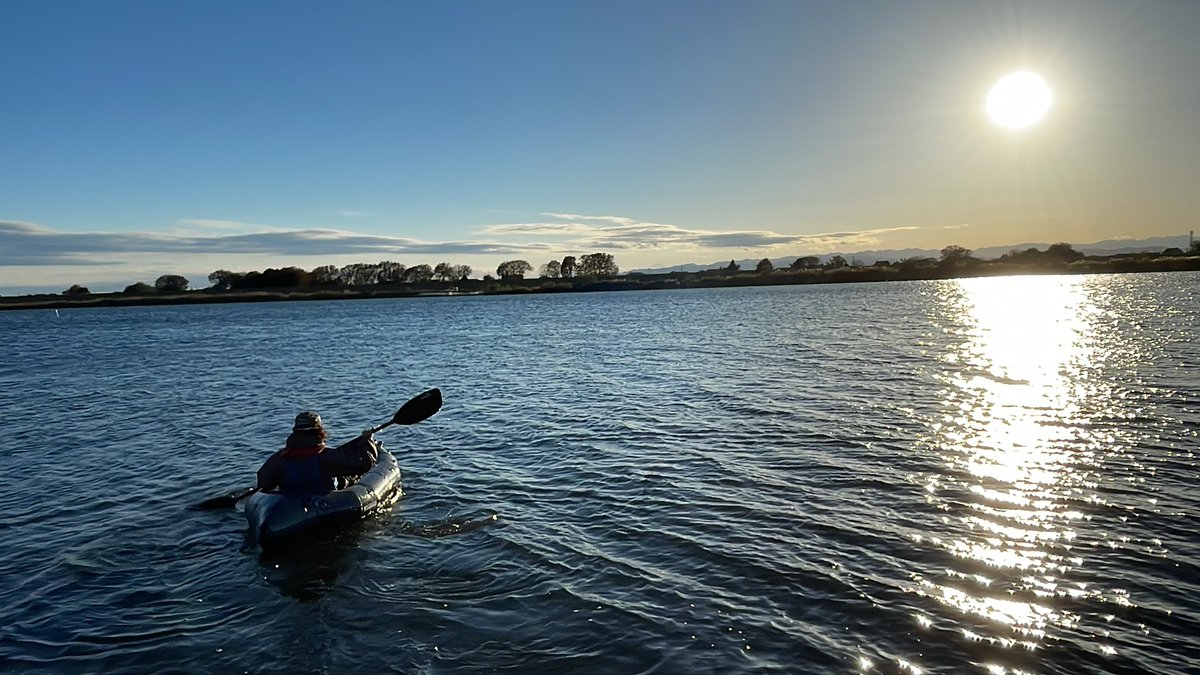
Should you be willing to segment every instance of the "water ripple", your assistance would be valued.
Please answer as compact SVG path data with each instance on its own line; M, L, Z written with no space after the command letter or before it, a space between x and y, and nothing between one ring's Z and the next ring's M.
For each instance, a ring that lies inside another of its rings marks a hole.
M1200 627L1198 458L1198 274L1014 278L838 286L87 310L1 313L7 341L0 364L0 407L11 442L1 449L0 662L12 671L343 672L349 662L361 671L418 672L1192 672L1200 669L1192 643ZM280 556L239 551L244 524L238 511L188 512L188 504L247 485L297 409L320 409L337 441L388 419L399 403L428 386L441 386L447 404L427 423L383 432L404 469L404 496L390 513Z

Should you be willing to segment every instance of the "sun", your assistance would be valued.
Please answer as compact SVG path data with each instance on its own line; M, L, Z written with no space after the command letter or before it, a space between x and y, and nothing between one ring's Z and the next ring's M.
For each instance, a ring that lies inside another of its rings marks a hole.
M1013 129L1024 129L1037 123L1045 116L1051 106L1052 99L1051 90L1040 76L1030 71L1020 70L1004 76L989 90L986 101L986 112L989 118L998 125Z

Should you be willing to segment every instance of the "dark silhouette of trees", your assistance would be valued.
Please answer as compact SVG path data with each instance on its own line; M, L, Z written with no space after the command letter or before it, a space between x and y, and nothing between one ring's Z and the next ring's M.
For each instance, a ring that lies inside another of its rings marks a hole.
M159 276L154 285L159 291L174 292L180 292L188 290L189 282L186 278L179 275L168 275Z
M446 282L466 279L472 271L471 266L461 265L454 265L444 262L436 265L433 269L433 278Z
M619 269L616 265L612 254L604 253L594 253L583 256L580 261L577 275L583 277L611 277L615 276L619 273Z
M543 265L540 270L540 276L548 278L559 278L561 275L561 263L557 260L551 260Z
M1035 248L1029 248L1022 251L1014 249L1000 256L999 260L1021 264L1031 264L1040 261L1042 252Z
M971 256L972 251L961 246L955 245L944 247L940 252L942 261L956 261L963 260Z
M573 278L576 274L577 262L575 256L564 256L560 265L560 273L562 278Z
M907 272L911 272L917 270L934 268L937 264L937 260L929 257L917 256L902 259L899 264L900 269Z
M338 280L341 285L351 286L373 284L377 279L377 274L374 265L370 265L361 263L355 263L340 267L338 274Z
M433 269L427 264L422 264L407 268L404 274L404 280L413 283L424 283L430 281L433 277Z
M514 260L501 263L497 268L497 275L501 278L513 278L518 279L523 278L524 274L533 270L533 268L527 261L521 260Z
M406 277L407 273L407 269L405 265L391 261L383 261L378 264L378 270L375 283L398 283L403 281Z
M1034 248L1030 248L1020 251L1014 249L1001 256L998 260L1023 265L1042 266L1077 262L1085 257L1083 253L1076 250L1068 243L1061 242L1052 245L1044 252Z
M268 299L300 299L310 297L387 297L399 295L427 295L438 286L417 286L408 291L399 284L427 284L435 278L455 295L460 281L464 293L505 293L573 290L627 290L698 287L934 279L1028 273L1093 273L1182 271L1200 269L1200 241L1189 246L1187 253L1175 247L1160 252L1086 256L1063 241L1044 251L1033 248L1011 251L994 260L979 260L968 249L955 245L941 249L941 258L913 257L894 263L878 259L871 267L851 266L843 255L832 255L823 266L817 256L796 257L789 267L793 274L777 274L774 264L766 257L755 265L756 274L741 274L738 261L698 272L628 273L621 277L612 254L597 253L548 261L541 269L542 278L562 279L554 283L524 279L533 268L524 260L505 261L496 270L501 279L486 273L481 281L471 281L472 267L441 262L435 268L422 264L410 268L388 260L376 264L358 263L339 268L329 264L308 271L295 267L241 273L218 269L207 276L213 288L184 297L179 292L188 290L188 279L171 273L158 278L152 286L139 282L126 287L118 300L116 293L91 294L88 288L75 284L60 294L79 303L120 304L195 302L239 300L240 296L212 299L211 291L312 288L310 292L265 294ZM329 294L330 286L352 287ZM7 298L0 300L0 309L10 304ZM379 290L367 287L391 284ZM262 299L247 294L246 299Z
M208 280L212 287L218 290L227 290L231 288L233 279L236 275L232 272L227 270L216 270L208 275Z
M279 288L302 287L309 285L310 277L308 272L295 266L278 269L269 268L261 273L257 280L259 288Z
M154 287L142 282L137 282L127 286L123 289L122 293L128 295L142 295L155 292Z
M383 261L379 263L355 263L339 268L333 265L320 266L309 272L297 267L238 273L222 270L213 271L208 277L215 290L244 290L270 288L301 288L315 286L366 286L383 284L424 283L436 277L443 281L465 280L472 272L471 266L439 263L436 270L425 264L409 267L393 261Z
M314 268L309 274L310 280L313 284L321 285L331 285L337 283L339 270L335 265L325 265Z
M971 256L972 250L956 245L952 245L941 249L941 259L937 266L944 271L950 271L956 268L978 264L979 260Z
M1085 257L1083 253L1076 251L1069 243L1061 242L1050 246L1046 252L1047 256L1067 263L1078 261Z

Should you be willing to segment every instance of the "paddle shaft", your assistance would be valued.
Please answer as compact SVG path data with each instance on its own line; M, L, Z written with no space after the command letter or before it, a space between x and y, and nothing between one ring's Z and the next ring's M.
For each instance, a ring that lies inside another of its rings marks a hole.
M394 425L396 422L392 420L371 429L369 433L373 434L377 433L390 426Z

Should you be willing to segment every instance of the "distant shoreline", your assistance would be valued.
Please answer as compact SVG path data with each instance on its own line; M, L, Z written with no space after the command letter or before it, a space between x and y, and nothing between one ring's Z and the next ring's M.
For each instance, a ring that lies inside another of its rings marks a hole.
M727 269L659 274L632 274L605 279L585 278L504 278L497 280L464 279L453 282L404 283L354 287L289 288L254 290L220 290L209 288L178 292L110 293L88 293L75 296L51 295L0 296L0 310L24 310L298 301L343 300L578 292L654 290L675 289L931 280L1004 276L1105 274L1200 271L1200 255L1148 255L1091 257L1076 262L1027 264L996 261L974 261L968 265L941 264L912 267L897 265L827 269L776 270L765 273Z

